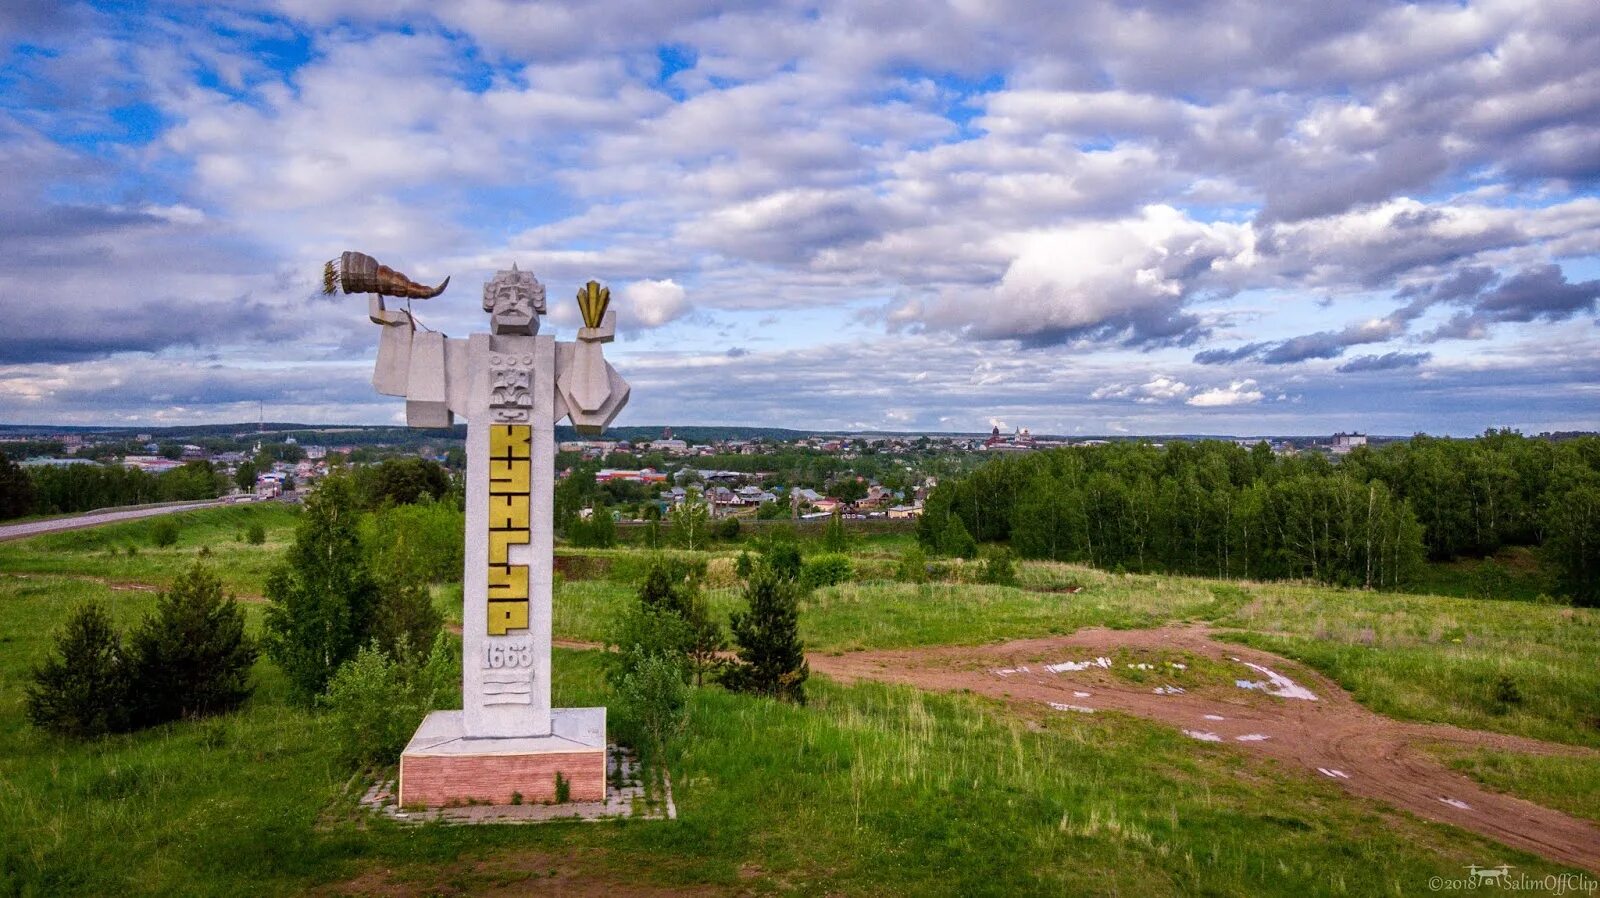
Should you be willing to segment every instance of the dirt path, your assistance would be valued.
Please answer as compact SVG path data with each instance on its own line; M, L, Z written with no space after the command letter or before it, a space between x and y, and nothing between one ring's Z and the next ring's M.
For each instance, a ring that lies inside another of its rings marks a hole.
M941 647L808 656L812 670L841 680L870 679L945 691L966 690L1014 702L1039 703L1065 713L1124 712L1175 726L1198 740L1227 743L1305 768L1311 775L1328 777L1355 794L1374 798L1432 820L1460 826L1511 846L1600 873L1600 827L1556 811L1487 789L1421 752L1421 745L1440 742L1529 753L1598 756L1593 750L1447 726L1398 722L1365 709L1330 680L1271 653L1214 641L1205 628L1170 627L1150 630L1085 629L1069 635L979 647ZM1236 666L1239 678L1256 686L1209 686L1179 693L1157 692L1159 666L1150 672L1156 683L1134 684L1096 661L1120 650L1182 652ZM1283 697L1269 692L1295 693L1297 687L1316 698ZM1085 665L1080 669L1045 669L1065 662Z

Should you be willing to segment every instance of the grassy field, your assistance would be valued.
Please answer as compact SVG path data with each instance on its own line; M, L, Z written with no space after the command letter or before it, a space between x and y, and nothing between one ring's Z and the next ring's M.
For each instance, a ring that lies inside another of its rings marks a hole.
M673 823L410 829L359 815L327 741L327 719L287 703L285 685L271 662L257 663L258 692L238 714L79 745L44 736L24 723L21 690L71 605L97 598L127 624L151 608L155 596L128 583L164 583L208 545L210 561L237 593L254 596L293 528L292 511L253 506L186 514L177 548L151 549L145 521L0 545L0 894L218 894L299 892L465 894L586 880L615 887L775 893L1178 895L1182 894L1407 895L1424 891L1430 875L1459 876L1467 864L1512 863L1532 877L1558 868L1452 828L1421 822L1225 746L1202 745L1158 725L1114 715L1030 715L976 697L813 680L807 707L787 706L707 688L693 693L691 727L668 759L681 819ZM1023 564L1020 587L854 582L817 591L801 614L811 650L981 642L1095 626L1144 627L1176 620L1208 620L1330 672L1382 712L1595 745L1597 614L1537 604L1346 592L1300 586L1112 575L1061 565ZM1600 794L1600 764L1475 753L1451 760L1486 783L1575 811ZM602 579L563 578L556 600L556 636L597 641L629 595L639 552L612 552ZM598 651L557 651L554 688L558 705L606 703ZM1521 703L1502 709L1483 688L1505 671L1519 684ZM884 539L862 547L863 569L893 556ZM268 526L265 547L235 541L253 520ZM725 585L710 591L719 612L736 607L737 591ZM458 586L435 591L441 608L458 602ZM258 629L260 604L245 606Z
M1527 798L1540 804L1600 823L1600 760L1589 758L1539 756L1487 750L1467 750L1439 745L1433 752L1452 767L1500 791Z
M219 570L230 589L244 596L260 596L269 570L292 539L296 508L274 502L206 509L161 517L178 524L178 540L172 547L154 547L151 530L157 518L147 518L88 529L67 531L28 539L0 543L0 573L48 573L95 577L104 581L165 585L206 550L206 560ZM267 532L267 542L260 546L249 545L244 538L249 525L260 522Z

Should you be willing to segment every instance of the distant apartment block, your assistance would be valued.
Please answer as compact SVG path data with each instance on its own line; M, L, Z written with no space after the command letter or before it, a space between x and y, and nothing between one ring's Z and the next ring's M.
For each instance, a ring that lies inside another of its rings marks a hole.
M1333 434L1332 443L1332 452L1336 455L1345 455L1357 447L1367 445L1367 435L1359 433L1345 433L1341 432Z

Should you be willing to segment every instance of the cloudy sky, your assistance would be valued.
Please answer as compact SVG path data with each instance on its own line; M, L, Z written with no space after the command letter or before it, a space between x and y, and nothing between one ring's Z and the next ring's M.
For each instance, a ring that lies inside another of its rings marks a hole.
M1600 428L1600 19L1596 0L1500 0L1419 4L981 0L740 4L669 0L453 0L298 0L157 4L4 0L0 27L0 422L84 424L255 420L386 423L401 418L400 404L370 391L376 337L360 299L317 295L321 261L356 248L429 283L452 275L451 291L415 308L423 323L459 337L483 326L477 285L515 260L548 285L554 329L571 336L576 286L592 277L612 285L623 335L608 353L635 388L619 424L735 424L891 430L987 430L991 423L1055 433L1472 433L1503 424L1531 431Z

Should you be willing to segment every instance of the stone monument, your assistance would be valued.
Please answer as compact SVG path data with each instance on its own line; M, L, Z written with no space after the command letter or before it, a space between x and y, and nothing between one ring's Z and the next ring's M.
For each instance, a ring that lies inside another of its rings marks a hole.
M373 383L381 394L404 397L410 427L449 427L458 415L468 423L463 638L463 710L430 713L404 750L400 766L399 799L402 806L438 806L470 802L511 803L515 794L532 803L556 799L558 777L565 781L571 801L605 800L606 736L605 708L551 708L550 688L554 424L566 417L582 434L600 434L627 402L630 387L604 359L602 346L615 337L615 312L608 310L610 291L592 280L577 294L584 325L572 343L539 334L540 316L546 312L545 288L529 271L501 270L483 287L482 308L490 316L490 331L457 340L419 326L409 309L388 309L383 297L432 298L444 290L418 285L361 253L346 253L325 270L325 292L369 293L369 316L381 329Z

